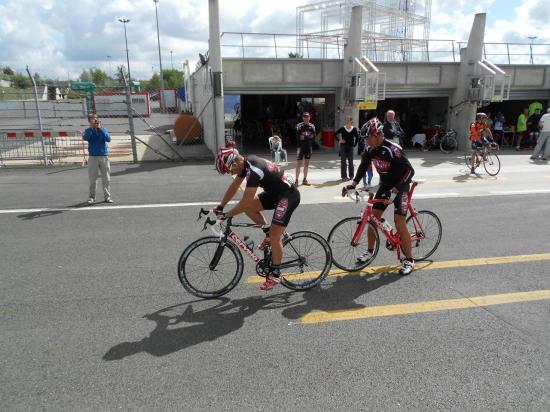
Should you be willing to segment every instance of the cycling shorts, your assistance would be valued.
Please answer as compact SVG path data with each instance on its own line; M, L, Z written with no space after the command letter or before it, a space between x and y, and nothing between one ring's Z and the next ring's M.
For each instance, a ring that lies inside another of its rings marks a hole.
M394 201L394 213L398 215L405 216L407 215L408 208L410 200L409 197L410 183L409 179L407 182L401 185L400 190L397 194ZM389 199L391 195L392 186L381 185L375 195L374 199ZM372 208L384 211L388 205L381 203L375 203Z
M291 217L294 211L298 206L300 202L300 191L294 186L276 196L269 194L265 191L259 194L258 197L264 210L275 210L273 215L272 224L276 224L280 226L287 227Z
M310 159L311 157L312 152L312 148L311 144L301 144L298 146L297 153L297 160Z
M483 148L483 142L477 141L473 141L472 140L471 145L472 150L478 150Z

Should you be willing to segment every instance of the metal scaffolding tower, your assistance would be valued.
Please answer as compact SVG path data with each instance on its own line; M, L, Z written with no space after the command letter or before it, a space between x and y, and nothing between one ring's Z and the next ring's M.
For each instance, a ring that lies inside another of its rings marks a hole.
M296 11L297 51L301 55L309 42L319 43L322 50L321 54L323 58L329 57L327 52L335 46L339 48L346 43L352 7L359 5L363 6L363 20L362 49L363 54L374 61L401 61L426 60L430 27L431 9L431 0L329 0L297 7Z

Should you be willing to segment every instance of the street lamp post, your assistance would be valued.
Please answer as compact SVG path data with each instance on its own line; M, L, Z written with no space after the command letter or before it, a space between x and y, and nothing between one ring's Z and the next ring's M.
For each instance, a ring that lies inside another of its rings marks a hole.
M164 106L164 98L163 93L164 87L163 74L162 63L161 54L160 37L159 32L158 15L157 4L160 0L153 0L155 5L156 22L157 34L158 48L159 60L160 74L160 78L161 96L159 96L159 99L161 110Z
M129 56L127 38L126 27L126 23L130 22L130 19L126 18L127 17L123 17L118 19L119 22L123 23L124 29L125 40L126 50L127 64L128 74L129 84L131 88L131 77L129 60Z
M171 65L171 69L174 70L173 63L173 52L174 51L170 50Z
M107 55L108 63L109 67L109 71L108 75L111 77L112 76L111 63L111 56L109 55Z
M538 36L531 36L527 37L530 39L530 64L533 64L533 43L535 39L537 39Z

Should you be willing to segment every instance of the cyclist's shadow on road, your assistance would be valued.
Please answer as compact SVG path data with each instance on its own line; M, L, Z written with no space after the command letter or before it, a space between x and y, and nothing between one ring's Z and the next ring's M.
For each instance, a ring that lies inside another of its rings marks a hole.
M206 305L206 301L196 301L174 305L143 316L145 318L157 323L150 335L139 341L131 342L123 342L114 346L103 356L103 360L108 361L118 360L139 353L144 352L154 356L164 356L201 343L215 340L239 329L244 325L245 319L263 309L271 309L292 304L289 299L293 292L286 292L275 295L261 296L231 300L225 297L208 302L215 302L215 306L202 310L194 310L193 303Z
M363 295L402 279L404 277L392 272L384 272L374 275L347 274L335 278L334 282L325 285L320 288L314 288L303 293L303 304L299 306L294 305L284 309L282 313L286 318L298 321L301 317L314 311L322 311L327 312L337 310L359 309L366 306L355 301L356 299Z

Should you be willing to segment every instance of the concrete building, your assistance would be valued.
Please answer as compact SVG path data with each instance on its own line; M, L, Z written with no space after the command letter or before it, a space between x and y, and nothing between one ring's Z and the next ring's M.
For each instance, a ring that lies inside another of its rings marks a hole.
M361 5L352 8L348 37L341 58L280 58L230 57L213 52L221 49L219 39L210 40L210 56L221 56L221 62L204 62L191 76L190 86L194 112L204 126L205 144L214 152L223 142L220 122L220 96L215 94L220 86L226 99L235 99L239 102L240 144L247 151L267 148L267 139L275 129L280 129L288 144L292 146L294 126L303 111L313 112L313 120L318 130L333 129L341 126L343 114L352 114L359 125L372 115L382 117L389 108L397 110L406 126L409 135L436 124L457 129L461 148L466 146L468 125L473 119L477 110L501 111L505 114L508 124L513 125L522 108L536 100L547 106L550 100L550 65L530 64L528 53L525 63L497 64L506 75L493 75L484 68L484 46L485 14L476 14L467 45L458 52L453 44L454 62L438 62L428 53L428 61L374 62L380 73L380 90L376 110L361 110L360 102L351 98L350 92L356 75L362 72L354 60L368 54L361 46ZM506 85L505 96L498 95L502 82ZM217 9L217 0L211 0L211 13ZM490 79L498 86L490 90L487 86Z

